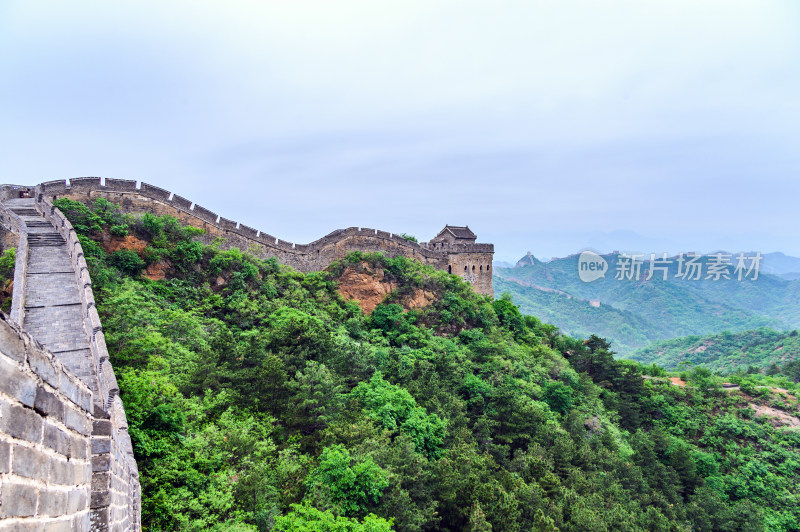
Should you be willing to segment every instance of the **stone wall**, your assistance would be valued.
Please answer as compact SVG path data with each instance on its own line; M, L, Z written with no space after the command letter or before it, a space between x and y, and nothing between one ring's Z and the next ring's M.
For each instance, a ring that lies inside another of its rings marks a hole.
M478 293L493 296L491 272L485 269L485 265L491 265L494 249L492 244L459 244L447 245L411 242L399 235L369 228L352 227L336 230L310 244L295 244L219 216L214 212L171 192L152 185L131 180L107 179L103 183L99 177L71 178L69 186L65 180L45 182L36 187L38 198L68 197L75 200L88 201L99 196L122 205L124 212L135 213L150 212L161 215L167 214L177 217L182 223L206 229L204 240L207 244L219 236L225 239L224 246L238 248L264 258L275 257L280 262L304 272L319 271L353 251L381 251L390 256L404 256L416 259L442 270L449 270L471 282ZM462 273L464 264L468 266L468 276ZM473 276L472 265L477 268Z
M71 224L61 212L53 206L49 199L41 197L35 206L64 237L74 270L75 280L79 287L84 319L84 329L89 338L91 357L88 363L93 369L91 380L87 384L94 392L93 426L91 443L92 457L91 531L111 530L129 531L140 531L141 491L138 472L128 431L127 421L122 403L118 395L119 389L110 361L93 295L91 281L81 245Z
M93 398L90 388L61 364L59 360L4 315L0 315L0 531L65 531L90 529L92 486L92 466Z
M28 263L27 226L19 217L0 202L0 226L17 237L17 255L11 318L0 313L0 530L80 531L140 531L140 486L126 419L109 359L82 249L69 221L43 197L34 207L63 236L81 298L82 318L78 323L89 339L91 354L87 363L92 369L86 377L79 378L58 358L23 330L25 321L25 289ZM6 187L0 186L0 198L8 199Z

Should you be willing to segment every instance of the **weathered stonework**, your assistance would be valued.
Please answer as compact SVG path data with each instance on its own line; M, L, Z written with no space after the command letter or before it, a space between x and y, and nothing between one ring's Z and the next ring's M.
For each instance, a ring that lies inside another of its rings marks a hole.
M50 352L3 315L0 319L0 531L25 530L89 530L92 469L91 441L93 398L91 390Z
M19 187L0 186L0 225L18 237L11 316L0 321L0 530L27 530L140 531L140 487L136 465L114 373L110 365L82 248L70 223L48 200L20 197Z
M175 194L155 186L130 180L108 179L103 184L100 177L72 178L69 184L64 180L45 182L36 187L37 198L67 197L75 200L86 201L101 197L122 205L123 212L134 213L150 212L155 214L176 216L182 223L206 229L204 240L207 244L219 236L226 240L223 246L240 248L263 258L274 257L280 262L304 272L323 270L332 262L353 251L379 251L391 256L406 256L460 276L472 284L477 293L493 296L491 267L494 250L493 244L474 243L475 238L449 238L448 226L437 237L429 242L418 243L409 241L399 235L373 229L353 227L336 230L313 242L304 245L283 241L274 236L221 217L216 213Z

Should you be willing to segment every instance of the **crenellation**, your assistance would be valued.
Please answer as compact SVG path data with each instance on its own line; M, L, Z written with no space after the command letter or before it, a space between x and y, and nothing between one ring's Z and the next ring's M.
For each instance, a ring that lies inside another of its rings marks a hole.
M272 235L266 233L260 232L258 237L259 241L272 246L276 245L278 241L277 237L275 237Z
M219 219L219 225L222 229L229 230L236 230L237 228L237 222L221 217Z
M254 239L257 238L258 232L256 229L249 227L245 225L239 224L237 232L243 236Z
M108 190L115 191L124 192L128 192L137 191L137 180L132 180L120 179L106 178L104 187Z
M55 193L59 193L65 191L67 188L66 180L62 179L60 180L54 180L45 182L40 185L44 193L50 194Z
M217 214L195 203L191 213L195 214L198 217L202 219L215 225L217 224L217 220L219 217Z
M96 189L101 187L101 177L81 177L77 178L70 178L70 187L77 190L88 189Z
M163 200L168 201L171 195L171 192L156 186L143 182L142 181L141 186L140 194L155 199Z
M180 196L175 193L169 203L179 208L187 211L191 210L192 203L191 201Z

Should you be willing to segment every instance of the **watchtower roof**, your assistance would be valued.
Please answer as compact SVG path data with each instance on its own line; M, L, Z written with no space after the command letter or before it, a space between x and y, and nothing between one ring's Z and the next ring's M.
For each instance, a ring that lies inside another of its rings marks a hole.
M469 240L473 241L476 240L477 236L468 226L453 226L447 225L437 234L436 239L446 238L448 235L457 240Z

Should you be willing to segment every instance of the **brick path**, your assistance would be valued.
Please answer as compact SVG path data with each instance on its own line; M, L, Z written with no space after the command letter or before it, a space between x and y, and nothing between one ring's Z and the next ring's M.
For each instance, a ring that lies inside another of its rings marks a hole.
M25 222L29 233L28 269L26 277L24 314L22 321L24 329L60 358L65 365L91 387L92 373L89 337L85 329L80 296L75 276L64 240L52 225L34 209L34 199L12 199L4 201L6 205Z

